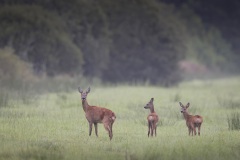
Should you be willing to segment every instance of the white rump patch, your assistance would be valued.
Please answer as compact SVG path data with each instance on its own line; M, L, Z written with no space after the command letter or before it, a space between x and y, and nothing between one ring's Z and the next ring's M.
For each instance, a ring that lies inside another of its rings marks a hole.
M149 116L149 120L152 120L150 121L154 120L153 116Z
M195 123L200 123L201 121L201 119L197 118Z

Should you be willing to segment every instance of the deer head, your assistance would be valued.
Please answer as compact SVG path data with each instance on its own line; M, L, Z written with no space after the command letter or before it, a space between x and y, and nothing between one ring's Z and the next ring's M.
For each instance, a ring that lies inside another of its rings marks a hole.
M190 105L190 103L186 103L188 104L185 106L180 102L179 102L181 109L181 113L186 113L188 108Z
M146 104L147 105L143 107L146 109L149 109L153 107L153 104L154 98L150 98L152 99Z
M90 91L90 87L87 87L89 88L85 91L84 91L79 87L78 86L78 90L81 94L81 98L82 100L86 100L87 96Z

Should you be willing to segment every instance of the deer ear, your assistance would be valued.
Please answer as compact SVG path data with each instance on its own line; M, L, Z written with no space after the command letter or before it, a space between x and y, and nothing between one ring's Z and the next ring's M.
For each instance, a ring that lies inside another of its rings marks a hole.
M84 91L79 87L78 86L78 91L81 93Z
M151 102L155 101L154 100L154 98L151 98Z
M179 103L181 107L184 107L182 103L180 101Z
M190 105L189 101L186 106L187 109Z
M90 87L88 87L87 92L88 94L90 91Z

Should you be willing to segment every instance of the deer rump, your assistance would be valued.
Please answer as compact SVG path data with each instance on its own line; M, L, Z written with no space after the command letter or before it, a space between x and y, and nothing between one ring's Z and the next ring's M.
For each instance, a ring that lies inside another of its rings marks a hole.
M152 125L157 123L158 121L158 116L153 114L150 114L147 118L147 119L150 125L151 124Z
M202 117L198 115L193 116L195 117L194 122L194 126L197 127L201 125L202 121Z
M193 127L197 127L201 126L202 121L202 117L199 115L194 115L196 116L192 116L188 117L192 120L188 121L187 122L187 126L192 128Z

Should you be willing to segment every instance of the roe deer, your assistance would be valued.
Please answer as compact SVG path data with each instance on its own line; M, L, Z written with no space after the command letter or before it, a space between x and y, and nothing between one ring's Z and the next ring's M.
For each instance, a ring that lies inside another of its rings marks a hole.
M78 89L81 94L82 104L83 109L85 113L86 119L88 120L89 124L89 136L91 136L92 128L93 123L95 127L95 133L98 138L98 131L97 124L99 123L103 123L104 125L104 127L108 132L110 140L111 140L113 136L112 127L114 122L116 118L115 114L111 110L104 108L96 106L90 106L87 101L87 96L90 91L90 87L84 92L79 86Z
M190 105L190 103L186 103L188 104L185 107L180 101L179 103L181 107L181 113L183 113L183 115L186 121L186 125L187 125L189 132L189 136L191 132L193 137L193 131L195 136L196 134L196 126L198 129L198 134L200 137L200 132L202 121L203 123L203 118L199 115L194 115L194 116L189 114L187 108L188 110L188 108Z
M151 130L151 136L153 136L153 132L155 131L155 137L156 135L157 124L159 119L157 114L154 110L154 106L153 104L154 98L151 98L150 102L148 102L144 108L146 109L150 109L150 113L147 118L148 122L148 138Z

